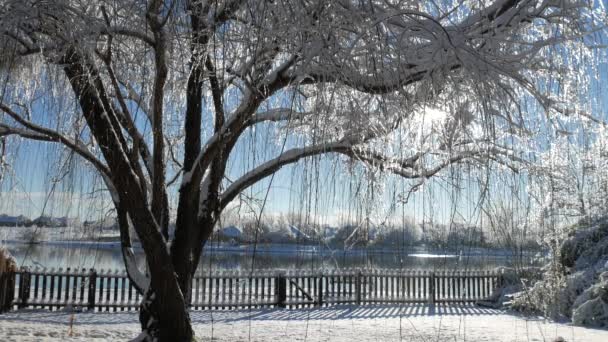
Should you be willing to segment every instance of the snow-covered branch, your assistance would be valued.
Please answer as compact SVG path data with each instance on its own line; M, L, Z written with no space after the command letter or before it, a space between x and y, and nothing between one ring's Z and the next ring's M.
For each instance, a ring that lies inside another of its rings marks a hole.
M310 117L315 114L308 112L299 112L294 110L290 108L278 108L256 113L249 121L249 124L253 125L258 123L265 122L296 121L302 120L307 117Z
M145 33L125 27L111 26L109 27L104 27L100 29L101 33L112 35L122 35L139 39L147 44L153 48L156 44L154 37L149 36Z
M428 152L424 153L420 152L406 158L391 157L381 152L361 146L357 146L346 140L341 140L336 142L322 143L306 147L289 149L274 159L265 162L246 173L230 185L221 196L221 205L225 206L244 190L264 178L280 170L283 166L297 162L301 159L322 154L337 153L407 179L424 179L432 177L451 165L468 161L479 161L482 165L485 160L490 159L517 171L519 166L524 166L528 164L526 160L516 155L509 149L495 145L471 143L466 146L462 146L460 151L436 153ZM431 156L439 160L433 165L425 165L423 161L425 156Z

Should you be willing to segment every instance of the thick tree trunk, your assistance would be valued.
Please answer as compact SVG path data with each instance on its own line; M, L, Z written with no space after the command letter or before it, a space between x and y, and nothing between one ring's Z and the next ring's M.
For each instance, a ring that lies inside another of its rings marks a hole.
M178 208L175 232L175 236L170 248L171 256L179 285L186 300L189 302L192 275L196 269L193 263L194 259L193 255L194 245L199 241L198 237L197 216L198 192L190 193L186 193L187 189L180 192L180 204ZM191 195L191 199L186 197Z
M159 291L152 285L146 293L140 307L140 323L147 342L156 339L160 341L192 341L194 336L188 311L192 292L192 282L199 261L202 248L210 237L215 222L208 222L198 227L194 231L200 234L194 238L181 240L183 245L172 245L173 266L178 279L180 301L185 304L180 307L173 305L166 305L167 301L173 301L171 294L164 291ZM157 266L149 265L155 268L150 270L152 274L158 274ZM162 292L167 294L163 297L157 294Z
M179 215L176 226L176 236L171 247L171 254L174 267L178 280L179 285L187 305L191 302L192 280L197 270L202 250L211 235L215 222L210 219L202 221L201 225L197 225L198 220L195 215L187 215L180 220ZM180 226L180 224L189 224L189 227ZM177 234L184 234L189 231L189 234L182 236Z
M163 293L163 291L157 291L151 287L149 291L145 293L140 307L139 320L141 325L143 341L176 342L193 342L194 336L187 306L180 307L173 305L166 305L164 304L173 301L172 296L157 295L157 293Z

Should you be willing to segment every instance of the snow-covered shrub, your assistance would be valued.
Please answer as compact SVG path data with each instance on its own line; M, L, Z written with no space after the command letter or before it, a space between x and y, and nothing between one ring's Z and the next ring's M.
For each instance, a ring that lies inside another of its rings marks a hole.
M587 289L578 297L573 306L572 320L574 324L597 327L608 327L608 272L603 272L599 278L599 282L593 285Z
M539 312L550 318L565 318L572 319L574 323L599 327L608 327L608 252L608 219L603 219L586 227L578 226L552 253L550 262L542 269L542 279L518 294L510 307L523 311L530 311Z
M540 273L540 268L532 267L523 269L511 267L498 267L495 271L501 275L502 286L494 291L488 302L484 302L483 304L488 305L490 301L492 307L499 308L504 307L508 305L512 305L513 296L519 293L524 289L526 284L536 282Z

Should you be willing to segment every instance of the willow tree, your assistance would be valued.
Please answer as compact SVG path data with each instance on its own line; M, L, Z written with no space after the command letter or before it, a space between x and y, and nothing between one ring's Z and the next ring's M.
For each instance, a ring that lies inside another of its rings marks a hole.
M143 336L168 341L186 341L194 337L187 310L192 280L203 249L222 211L246 189L287 165L308 157L330 154L420 182L457 163L484 165L490 161L509 166L526 158L518 149L531 134L530 119L566 113L568 93L578 79L576 69L586 59L585 40L595 29L599 6L586 0L449 0L429 1L407 0L334 1L192 0L90 0L4 0L0 5L0 28L2 85L0 135L6 145L26 139L56 143L85 160L102 177L113 202L119 221L124 260L130 279L145 296L140 310ZM283 142L275 155L231 180L225 172L246 132L256 129ZM133 226L145 253L148 270L145 274L135 266L128 227ZM175 234L168 232L171 211L175 213ZM536 109L532 111L523 98L536 100Z

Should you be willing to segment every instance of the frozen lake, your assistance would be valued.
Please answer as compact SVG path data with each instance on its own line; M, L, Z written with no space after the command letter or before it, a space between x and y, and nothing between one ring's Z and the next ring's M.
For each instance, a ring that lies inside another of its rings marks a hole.
M270 244L254 246L237 246L212 243L205 247L202 265L204 269L301 269L316 270L320 268L348 268L355 267L424 269L428 270L437 269L491 269L498 266L528 266L533 264L534 257L532 253L517 256L509 250L491 250L463 248L461 252L430 250L419 247L413 247L396 250L377 249L373 250L360 249L342 250L333 250L326 247ZM121 253L116 243L75 242L55 242L47 244L30 245L12 242L5 244L21 266L53 268L86 268L124 270ZM143 251L136 249L136 254L143 256Z

